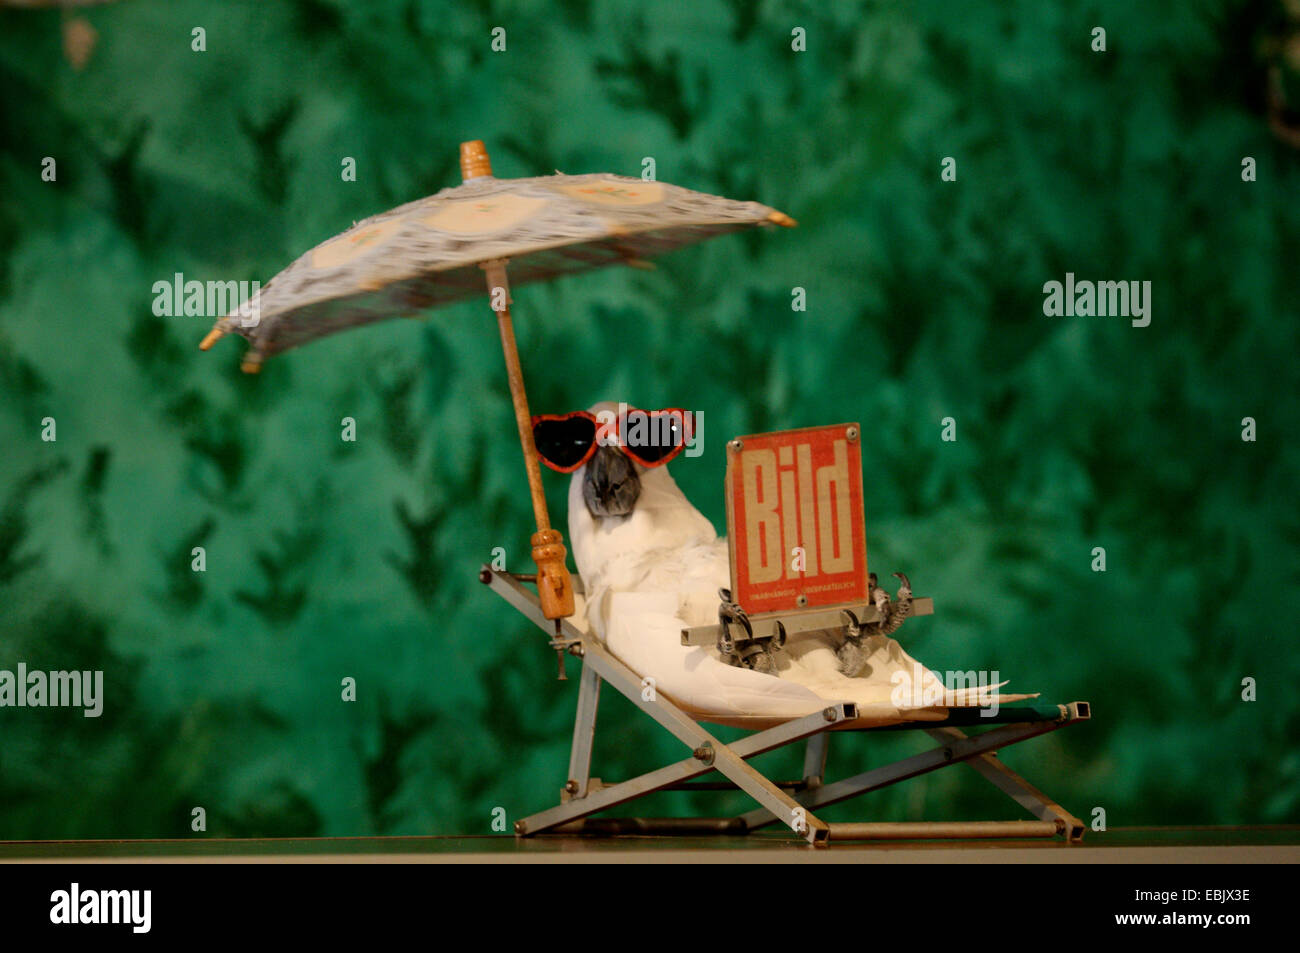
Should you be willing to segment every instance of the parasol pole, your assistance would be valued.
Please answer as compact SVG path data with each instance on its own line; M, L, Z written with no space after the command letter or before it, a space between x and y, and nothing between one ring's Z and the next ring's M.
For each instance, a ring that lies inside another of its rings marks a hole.
M537 586L544 616L555 621L559 632L559 620L575 613L575 602L571 578L565 563L566 551L560 531L551 528L542 482L539 461L533 437L531 420L509 307L510 299L506 275L506 260L500 259L482 263L491 302L497 317L511 395L524 458L537 530L531 538L532 556L537 566ZM484 144L480 141L461 143L460 161L463 180L491 175L491 167Z

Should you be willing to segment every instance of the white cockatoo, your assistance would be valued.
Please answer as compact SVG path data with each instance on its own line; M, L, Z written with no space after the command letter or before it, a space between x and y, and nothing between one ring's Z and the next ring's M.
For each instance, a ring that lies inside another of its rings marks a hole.
M682 646L682 628L718 623L719 590L729 585L729 557L726 541L680 490L665 465L647 468L614 445L605 445L572 474L568 497L568 526L571 551L587 593L575 622L594 631L617 657L660 692L695 715L716 722L756 727L819 711L829 702L855 702L863 725L946 717L942 708L1002 703L1036 696L994 694L999 685L946 693L938 676L921 666L887 635L863 635L860 675L851 678L842 674L836 652L844 637L831 632L794 636L775 654L775 675L727 663L714 646ZM592 414L618 414L617 404L601 403L590 409Z

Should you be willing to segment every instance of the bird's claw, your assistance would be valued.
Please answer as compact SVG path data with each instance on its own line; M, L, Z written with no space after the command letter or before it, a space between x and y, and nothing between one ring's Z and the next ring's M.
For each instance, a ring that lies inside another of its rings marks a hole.
M758 650L746 656L742 657L741 662L744 666L762 674L777 675L777 664L773 655L767 648L758 648Z
M754 639L752 625L743 607L733 601L731 591L722 587L718 592L720 601L718 615L720 632L717 647L723 661L734 666L741 666L765 674L777 675L777 664L773 653L786 642L785 628L778 623L778 634L772 638ZM734 623L743 629L743 636L736 638L730 629Z
M848 610L843 610L845 641L836 651L839 671L847 677L858 677L867 666L866 660L869 654L863 644L863 639L868 636L889 635L896 631L911 614L913 597L909 579L904 573L896 572L894 576L901 581L895 602L891 600L889 594L879 586L876 574L869 575L869 594L878 616L877 620L867 625L860 623L855 614Z
M901 581L896 601L891 603L887 593L882 589L875 589L877 609L880 613L880 620L876 623L875 634L888 635L896 631L911 614L913 605L910 581L904 573L896 572L892 574Z
M841 610L841 616L847 636L851 638L857 638L861 636L862 630L862 626L855 613L848 609Z
M747 614L741 605L732 600L732 595L729 589L719 588L718 593L720 601L718 613L719 623L725 633L729 631L727 626L732 622L741 625L745 631L747 638L752 636L752 626Z
M851 678L859 676L866 666L866 654L863 649L859 638L851 636L839 647L836 653L839 671L844 675Z
M912 592L907 575L901 572L896 572L892 574L900 580L900 585L897 595L898 602L906 601L910 602L912 597Z
M864 628L852 610L844 609L841 613L846 638L836 651L839 671L847 677L857 677L865 666L866 654L863 650L861 642Z

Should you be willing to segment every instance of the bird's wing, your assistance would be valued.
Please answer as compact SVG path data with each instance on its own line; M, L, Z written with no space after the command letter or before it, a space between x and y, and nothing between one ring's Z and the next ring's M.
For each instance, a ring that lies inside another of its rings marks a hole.
M653 679L653 688L690 709L731 714L757 714L797 717L823 708L824 700L803 685L723 663L706 648L680 645L680 632L687 624L680 612L680 599L676 593L656 592L617 592L610 594L607 643L612 652L644 679Z

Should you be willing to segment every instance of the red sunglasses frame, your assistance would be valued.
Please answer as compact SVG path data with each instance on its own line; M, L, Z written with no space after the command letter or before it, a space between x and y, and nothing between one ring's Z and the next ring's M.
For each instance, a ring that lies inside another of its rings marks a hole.
M594 429L592 442L580 460L571 466L561 467L546 459L539 451L538 457L544 465L556 472L568 474L576 471L588 462L594 455L598 447L609 444L611 436L621 450L633 460L647 468L651 468L666 465L684 450L693 433L693 413L681 408L667 408L655 410L628 407L625 414L615 416L612 422L604 423L590 411L582 410L561 414L541 414L532 416L532 426L534 430L539 423L546 421L560 421L582 418L592 421ZM627 445L620 432L620 422L635 413L644 414L652 420L665 415L678 417L683 434L683 441L658 460L650 461L643 459L634 448Z

